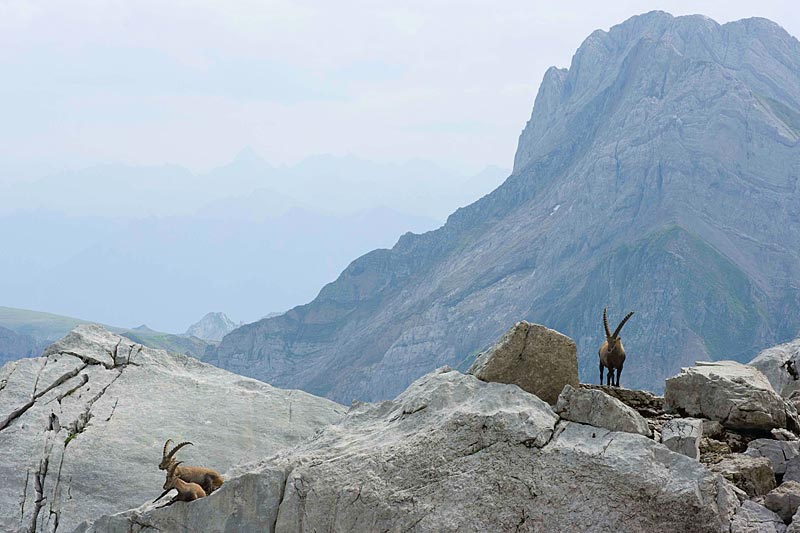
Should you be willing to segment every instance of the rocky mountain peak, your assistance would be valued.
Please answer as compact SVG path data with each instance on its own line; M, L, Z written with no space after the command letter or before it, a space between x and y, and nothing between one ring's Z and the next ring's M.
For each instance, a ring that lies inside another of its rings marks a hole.
M204 340L213 341L220 341L228 333L241 325L234 322L226 315L221 312L209 312L199 321L189 327L185 334L190 336L194 336Z

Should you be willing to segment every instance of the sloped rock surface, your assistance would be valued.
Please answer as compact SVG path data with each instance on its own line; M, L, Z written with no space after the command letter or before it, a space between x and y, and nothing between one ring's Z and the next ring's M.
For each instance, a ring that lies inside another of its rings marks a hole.
M735 515L731 523L730 533L786 533L786 526L781 517L758 503L749 500L744 502Z
M748 443L746 454L753 457L764 457L770 460L773 471L777 474L785 474L788 462L800 454L800 441L780 441L772 439L755 439Z
M355 404L341 423L329 427L309 441L274 458L238 469L270 480L273 487L284 487L274 526L266 501L260 517L235 515L222 503L227 491L239 491L240 497L252 501L253 495L238 486L235 472L229 473L230 481L208 498L184 506L188 508L214 507L226 516L224 531L512 531L610 531L691 532L728 531L730 520L739 505L732 487L720 476L708 472L702 465L639 435L607 430L559 420L548 404L512 385L484 382L444 367L419 379L394 400L373 404ZM143 531L142 523L162 528L182 512L176 504L173 508L135 511L104 518L78 531ZM285 470L285 483L275 474ZM208 531L223 531L215 526Z
M484 381L515 384L553 405L556 403L563 388L567 385L578 387L577 351L574 341L560 333L540 325L521 321L516 324L490 349L479 355L467 372Z
M785 398L795 391L800 389L800 380L795 380L783 365L791 360L799 373L800 371L800 338L793 341L768 348L762 351L752 360L748 364L758 369L769 381L775 391Z
M791 522L793 517L800 506L800 483L793 481L787 481L770 492L766 497L764 501L765 506L780 516L787 524Z
M603 428L613 431L619 431L638 434L649 437L652 433L645 419L630 407L600 390L576 388L566 385L558 399L555 410L560 417L566 420Z
M681 369L679 375L666 379L665 396L665 410L673 412L678 412L695 417L702 417L721 422L725 427L749 430L768 430L786 426L787 420L786 405L781 397L777 395L766 378L757 369L732 361L720 361L716 362L698 362L695 366Z
M179 453L188 464L204 465L223 471L243 460L255 459L307 438L320 428L339 419L345 410L338 404L297 391L286 391L212 367L189 357L146 348L96 326L82 325L46 349L42 357L11 362L0 368L0 477L4 484L0 496L0 531L69 531L84 519L128 509L160 494L165 475L157 469L164 441L169 438L195 442Z

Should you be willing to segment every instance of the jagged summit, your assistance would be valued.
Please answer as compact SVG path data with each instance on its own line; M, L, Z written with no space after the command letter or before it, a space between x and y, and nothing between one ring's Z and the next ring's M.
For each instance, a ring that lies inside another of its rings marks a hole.
M800 43L775 24L757 18L720 25L702 16L677 17L655 12L631 18L607 31L594 32L577 50L569 69L548 69L519 144L512 175L494 192L453 213L442 228L421 235L405 234L391 250L375 250L356 260L311 303L232 331L208 358L209 362L280 385L300 387L344 402L390 398L421 374L445 363L465 370L476 354L519 319L547 324L576 340L582 381L597 382L597 348L602 340L602 309L607 306L612 317L636 310L625 332L627 386L660 390L666 377L697 360L750 359L762 348L793 338L800 328L800 189L797 165L800 152Z
M221 312L209 312L199 321L188 328L185 335L197 337L204 340L213 341L220 341L227 334L240 325L232 321L228 316Z

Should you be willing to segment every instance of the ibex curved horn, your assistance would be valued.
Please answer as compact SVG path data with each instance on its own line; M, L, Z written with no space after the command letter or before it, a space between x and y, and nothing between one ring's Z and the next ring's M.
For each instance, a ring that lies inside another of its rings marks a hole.
M165 442L162 454L162 458L165 458L167 455L167 449L170 443L173 442L172 439L167 439L167 441Z
M628 313L619 324L614 332L613 337L616 338L619 334L622 328L628 320L634 314L633 310L632 312Z
M185 441L180 443L176 446L168 453L166 457L167 459L171 459L175 454L178 450L187 445L192 445L194 444L188 441Z
M610 332L608 324L607 315L607 307L605 307L603 313L603 322L606 335L606 337L611 337Z
M177 469L178 465L182 464L182 460L177 462L173 463L168 470L168 476L170 477L174 477L175 475L175 470Z

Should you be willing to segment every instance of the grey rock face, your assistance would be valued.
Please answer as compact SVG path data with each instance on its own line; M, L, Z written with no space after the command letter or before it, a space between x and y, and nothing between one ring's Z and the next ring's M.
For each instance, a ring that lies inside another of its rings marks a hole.
M298 442L342 416L344 408L332 402L297 391L286 391L212 367L188 357L147 348L95 326L80 326L64 338L47 348L42 357L11 362L0 368L0 477L3 489L0 493L0 530L69 531L85 519L134 507L159 495L165 475L157 469L165 439L190 440L195 444L178 452L186 464L210 467L222 472L238 462L252 460Z
M703 421L698 419L686 418L670 419L662 426L661 433L661 442L668 448L676 453L680 453L694 459L699 459L700 455L699 445L703 434Z
M188 328L185 334L191 336L210 341L221 341L223 337L241 325L234 322L226 315L220 312L209 312L202 319Z
M765 507L771 510L780 516L786 524L791 522L800 505L800 483L793 481L788 481L783 483L768 494L767 495L764 502Z
M665 391L665 410L675 412L681 412L691 416L703 417L721 422L724 426L735 429L769 430L779 427L783 427L787 424L786 405L782 398L775 393L767 379L755 368L731 361L699 362L693 367L683 368L678 375L667 379Z
M773 469L776 474L784 474L789 461L800 454L800 441L781 441L769 439L757 439L750 442L745 453L754 457L765 457L769 459Z
M796 455L786 460L785 470L783 478L784 481L795 481L800 482L800 455Z
M484 381L515 384L553 405L566 385L578 387L577 351L574 341L556 331L552 330L540 325L521 321L513 327L491 348L478 356L467 372Z
M763 496L776 487L776 480L768 459L761 457L752 457L744 454L732 453L723 457L719 462L709 465L709 470L720 474L726 479L744 491L750 497Z
M774 390L786 398L793 392L800 389L800 380L795 380L783 366L785 362L791 360L794 364L799 373L800 371L800 338L793 341L768 348L762 351L751 361L748 364L760 370L770 382Z
M758 351L800 331L800 221L796 163L800 154L800 43L774 23L758 18L719 25L703 16L676 17L657 12L634 17L606 31L593 32L579 48L569 69L549 69L545 75L530 118L519 140L513 173L497 190L451 215L443 228L420 235L405 234L391 250L376 250L356 260L312 302L277 317L238 328L207 354L208 362L282 386L296 387L348 403L354 398L369 401L394 397L419 375L445 364L461 369L520 319L546 324L576 340L581 381L598 380L597 349L603 339L601 316L605 305L614 317L634 309L638 312L622 332L628 356L621 380L626 386L660 391L665 378L697 360L749 359Z
M555 410L563 419L615 431L635 433L648 437L653 435L645 419L634 410L617 399L610 396L602 391L576 388L566 385L558 399Z
M785 533L787 527L780 516L761 505L755 502L749 500L744 502L739 509L731 522L730 533Z
M730 520L739 504L731 485L692 460L639 435L610 431L571 422L559 422L548 404L512 385L484 382L444 367L419 379L394 400L373 404L355 404L341 423L329 427L294 450L281 453L278 458L241 468L283 492L279 506L273 497L249 515L233 515L228 504L216 503L235 490L243 500L252 501L253 495L237 482L236 472L229 473L230 480L209 498L184 506L206 514L205 506L216 508L227 517L226 531L273 531L270 511L278 510L274 531L515 531L728 531ZM135 511L105 518L78 531L139 531L142 523L162 528L182 510L173 509ZM609 505L609 495L613 496L625 505ZM286 472L285 483L275 472Z

